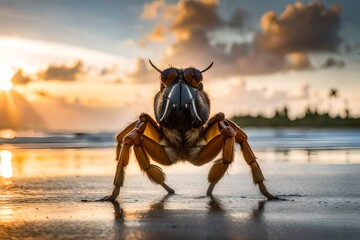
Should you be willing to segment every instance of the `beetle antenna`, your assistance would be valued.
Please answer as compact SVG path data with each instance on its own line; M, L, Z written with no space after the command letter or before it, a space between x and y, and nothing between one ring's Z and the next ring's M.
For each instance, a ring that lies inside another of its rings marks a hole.
M214 62L212 61L210 65L208 67L201 71L202 74L204 72L211 68Z
M166 75L162 72L164 71L162 71L153 64L149 58L149 61L152 67L160 73Z

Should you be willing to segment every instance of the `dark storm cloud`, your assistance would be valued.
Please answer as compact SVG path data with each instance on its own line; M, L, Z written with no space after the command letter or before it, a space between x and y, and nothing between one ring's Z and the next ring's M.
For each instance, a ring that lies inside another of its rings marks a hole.
M40 73L39 72L39 77L45 80L52 80L71 81L75 81L79 79L77 78L83 74L84 74L83 63L82 61L77 61L76 63L71 66L63 65L49 65L47 69Z
M245 10L241 8L236 8L238 9L235 9L230 18L228 22L227 20L227 25L229 25L231 27L240 27L240 28L244 27L244 23L248 15L248 14Z
M240 43L234 42L229 49L225 45L220 43L213 44L209 35L217 31L226 28L238 34L243 33L246 16L246 10L235 7L228 20L224 20L217 12L218 5L216 1L207 0L193 1L181 1L175 5L167 5L157 9L161 17L169 9L172 13L173 18L168 18L168 31L175 36L175 40L166 51L161 63L164 67L169 63L179 67L187 67L196 63L198 68L205 66L211 61L215 60L216 71L211 71L211 76L222 77L232 76L240 74L245 75L267 74L290 69L304 70L313 68L307 53L318 51L335 51L341 42L338 33L340 25L340 8L336 4L328 8L319 3L303 4L299 2L287 6L283 12L278 16L273 12L266 12L261 19L262 31L254 31L252 39ZM227 36L220 34L219 39Z
M345 62L341 60L337 60L331 57L330 57L323 63L322 68L330 68L334 67L339 68L345 67Z
M333 5L328 9L323 5L319 3L311 3L306 5L300 2L297 2L292 5L288 5L282 13L278 17L275 12L267 12L262 16L261 21L262 31L257 37L258 44L265 49L269 51L285 53L303 51L301 52L318 51L335 51L339 45L341 40L338 34L340 25L340 7L337 5Z
M208 34L220 29L228 28L238 33L242 30L244 19L246 15L245 10L236 7L229 20L222 19L216 11L218 6L216 1L201 1L182 1L177 6L176 13L170 25L170 30L174 33L176 40L170 47L167 55L163 58L163 64L172 63L177 66L187 67L196 63L200 66L194 66L200 69L211 61L215 60L216 71L212 71L210 77L223 77L232 76L236 74L243 74L247 75L272 73L286 68L287 64L284 54L275 54L256 47L253 42L248 42L233 44L230 51L226 51L226 46L223 44L212 44Z
M212 29L221 25L222 21L218 15L216 11L217 5L216 1L206 1L180 1L178 5L177 4L178 9L174 19L172 21L171 26L170 26L172 30L184 32L189 31L200 31Z

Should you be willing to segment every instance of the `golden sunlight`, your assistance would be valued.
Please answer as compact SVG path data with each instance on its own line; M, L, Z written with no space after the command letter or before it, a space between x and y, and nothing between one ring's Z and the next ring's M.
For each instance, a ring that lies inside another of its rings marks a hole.
M0 138L11 139L13 139L16 135L15 131L11 129L7 128L5 129L0 129Z
M9 178L13 176L12 161L12 154L10 151L6 150L1 150L0 153L0 176L2 176L4 178Z
M3 69L1 70L0 71L0 91L10 91L12 89L13 85L11 81L12 75L13 77L14 71L11 69Z

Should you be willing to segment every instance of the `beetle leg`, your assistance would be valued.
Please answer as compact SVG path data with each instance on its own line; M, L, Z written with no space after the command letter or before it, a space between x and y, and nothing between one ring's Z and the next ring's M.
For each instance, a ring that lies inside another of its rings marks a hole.
M130 125L117 136L118 145L117 146L117 156L118 162L114 182L114 188L111 196L106 197L100 200L109 201L115 201L120 192L120 188L123 186L125 174L125 169L129 162L130 148L134 148L135 155L141 169L145 171L151 181L161 185L170 193L174 193L174 190L169 187L165 182L165 175L161 168L155 165L151 164L147 153L158 162L164 165L168 165L172 164L164 149L152 139L158 138L160 134L155 121L147 114L141 114L138 120ZM145 136L143 132L147 132L152 138Z
M260 167L252 150L247 140L247 135L242 131L240 127L230 120L226 120L229 124L235 131L236 132L235 141L240 144L243 155L244 158L248 165L250 166L254 184L258 184L260 192L269 200L276 199L278 198L274 196L268 192L263 182L265 179L262 172Z
M158 126L156 122L147 114L144 113L140 115L139 119L141 122L139 125L142 135L140 148L134 147L135 154L139 163L140 167L143 166L142 168L147 174L149 178L152 182L160 184L169 194L173 194L176 192L165 183L165 174L160 167L150 164L150 161L148 155L155 161L163 165L171 165L172 162L163 147L154 140L159 141L160 137L160 131ZM152 138L148 137L142 133L144 132L150 135Z
M258 185L261 193L270 200L278 198L268 192L263 182L265 179L259 165L256 160L256 158L247 140L247 136L235 123L230 120L226 119L223 113L218 113L208 121L207 126L204 132L204 136L209 142L200 152L197 158L194 162L195 165L201 165L211 161L221 150L223 150L223 154L222 158L216 161L210 170L208 177L210 184L207 191L207 195L211 195L216 184L222 177L228 169L228 165L232 163L234 159L234 143L239 143L245 160L250 167L254 183Z
M223 148L225 143L223 137L219 134L208 142L201 150L197 156L191 163L197 166L201 166L213 160L220 152Z
M223 144L222 158L216 161L215 162L211 168L208 175L208 180L210 184L207 191L207 195L211 196L214 188L217 183L223 176L227 170L229 165L234 162L234 154L235 132L227 123L224 119L224 121L219 121L218 123L221 133L222 138L224 143Z
M219 113L209 119L207 125L204 130L204 136L207 142L208 142L201 150L197 156L192 162L193 165L199 166L203 165L211 161L224 149L225 141L224 141L227 137L227 135L225 131L222 133L217 123L222 120L224 120L224 115L221 113ZM228 137L232 137L232 133L230 133Z
M171 165L173 163L166 152L163 146L162 146L158 143L145 135L143 135L143 139L142 146L143 148L150 157L151 159L160 164L167 166Z
M171 194L175 193L173 189L172 189L167 185L165 183L165 174L160 167L156 166L157 165L150 164L150 160L144 149L141 145L137 145L139 146L134 146L134 151L140 167L143 171L145 171L151 182L162 185L166 191Z
M122 144L124 138L136 125L138 121L135 121L132 123L116 136L117 143L116 150L116 158L114 158L118 161L119 160Z
M207 163L211 161L222 151L222 158L216 161L211 168L208 175L208 180L210 183L209 187L207 191L207 195L212 195L213 188L215 187L216 183L220 180L227 170L229 165L234 161L234 154L235 132L226 122L223 115L219 114L209 120L208 126L204 129L204 135L206 139L210 139L207 144L203 147L195 159L191 162L195 165L200 166Z

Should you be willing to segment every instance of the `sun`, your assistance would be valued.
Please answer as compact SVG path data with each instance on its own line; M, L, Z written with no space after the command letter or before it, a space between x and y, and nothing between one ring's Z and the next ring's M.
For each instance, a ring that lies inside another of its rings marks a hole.
M0 69L0 91L10 91L12 89L13 85L11 81L12 75L13 77L14 71L11 69Z

